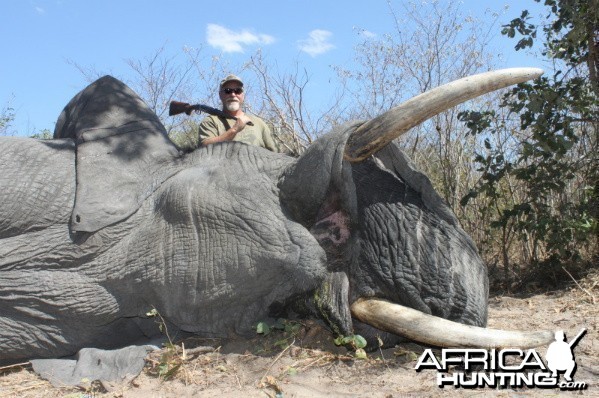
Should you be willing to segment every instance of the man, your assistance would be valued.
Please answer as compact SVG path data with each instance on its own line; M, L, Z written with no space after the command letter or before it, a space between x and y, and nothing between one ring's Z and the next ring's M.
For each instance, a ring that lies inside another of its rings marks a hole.
M277 153L277 149L270 130L264 121L257 116L245 114L242 108L245 100L245 94L242 82L240 78L234 75L229 75L222 80L219 87L219 96L223 106L223 113L237 118L237 120L211 115L206 117L201 123L199 127L199 145L208 145L220 142L231 141L237 141L252 145L263 147Z

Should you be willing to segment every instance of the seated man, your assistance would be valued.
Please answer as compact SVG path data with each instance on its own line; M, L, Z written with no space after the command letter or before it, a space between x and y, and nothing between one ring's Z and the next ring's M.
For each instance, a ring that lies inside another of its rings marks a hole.
M243 83L236 75L229 75L221 81L219 89L219 94L223 107L223 111L228 115L236 117L236 121L222 117L211 115L207 116L201 123L199 127L199 145L210 145L218 142L233 141L237 141L256 146L260 146L275 152L278 151L269 128L263 120L257 116L245 114L242 109L245 98ZM251 121L253 125L247 123Z

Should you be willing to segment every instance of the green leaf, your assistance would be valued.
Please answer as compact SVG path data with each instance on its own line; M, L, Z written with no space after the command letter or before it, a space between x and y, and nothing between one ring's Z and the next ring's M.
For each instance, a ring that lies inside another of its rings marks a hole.
M287 322L285 325L285 332L290 334L295 335L300 331L302 325L300 323L294 322Z
M275 342L274 345L278 347L283 348L289 345L289 340L285 338L286 339L282 339Z
M364 337L363 337L360 335L354 335L353 338L354 345L359 349L362 349L366 347L367 346L367 342Z
M169 366L167 363L163 363L158 366L159 374L159 376L163 376L164 375L168 372Z
M170 379L177 373L181 366L181 364L177 364L163 374L163 376L164 380L168 380Z
M281 330L285 330L286 328L287 321L279 318L276 321L272 327L274 329Z
M355 351L355 357L358 359L367 359L367 355L364 349L360 348Z
M352 335L350 336L340 336L335 339L334 342L337 346L345 345L349 345L355 349L361 349L367 346L367 341L362 336L358 335Z
M267 335L270 333L271 329L269 325L267 323L263 322L259 322L257 325L256 330L257 334L260 334Z

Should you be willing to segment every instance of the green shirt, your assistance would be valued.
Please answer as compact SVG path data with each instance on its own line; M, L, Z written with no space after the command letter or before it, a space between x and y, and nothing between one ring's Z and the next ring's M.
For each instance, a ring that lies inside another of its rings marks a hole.
M242 142L251 145L262 147L277 153L278 149L273 139L270 129L262 119L253 115L246 114L254 124L253 126L247 125L234 137L233 141ZM203 140L209 138L218 136L224 133L234 125L234 119L228 119L212 115L208 115L201 123L199 127L199 145L201 145Z

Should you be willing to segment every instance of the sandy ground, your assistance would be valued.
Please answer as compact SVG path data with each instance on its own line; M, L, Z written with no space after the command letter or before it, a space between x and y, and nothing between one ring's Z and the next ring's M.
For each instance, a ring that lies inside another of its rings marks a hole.
M436 384L436 370L416 372L414 368L418 358L425 348L415 344L406 344L390 349L369 353L367 359L356 359L352 352L332 344L332 338L314 322L296 324L294 331L273 331L267 336L260 335L249 341L186 341L184 355L181 346L154 353L148 358L144 372L132 380L115 385L95 383L85 388L55 387L35 375L27 365L0 370L0 397L55 397L76 398L109 397L144 398L157 397L275 397L279 398L302 397L422 397L450 396L505 397L586 396L599 397L599 274L595 273L570 287L556 292L515 296L495 296L490 299L489 326L495 328L526 330L563 330L568 338L572 338L583 328L587 328L587 333L575 347L574 352L578 367L574 380L586 382L587 388L581 391L561 391L557 389L468 389L449 387L439 388ZM539 352L544 359L546 347L540 347Z

